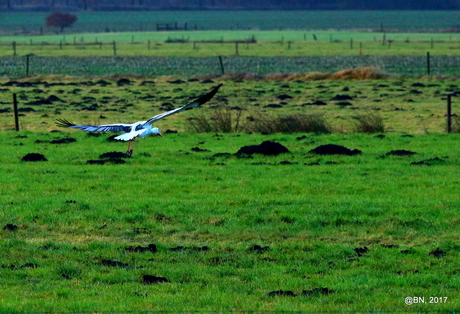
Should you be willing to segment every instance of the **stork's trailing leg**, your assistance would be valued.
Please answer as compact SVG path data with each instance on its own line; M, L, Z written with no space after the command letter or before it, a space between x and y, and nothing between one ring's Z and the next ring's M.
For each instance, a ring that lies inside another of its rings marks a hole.
M133 153L134 147L134 142L136 138L133 139L128 141L128 148L126 154L127 157L131 157ZM131 142L133 142L133 144L131 147Z

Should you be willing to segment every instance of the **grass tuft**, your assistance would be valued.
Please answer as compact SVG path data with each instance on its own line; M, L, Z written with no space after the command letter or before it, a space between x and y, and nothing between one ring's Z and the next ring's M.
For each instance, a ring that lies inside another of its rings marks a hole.
M332 74L328 79L337 80L361 80L378 79L382 79L386 77L386 75L380 71L381 70L375 67L357 67L359 68L346 69L338 71Z
M215 110L209 115L204 114L206 113L201 113L195 117L187 119L189 124L189 128L199 133L216 132L230 133L234 132L234 133L238 132L242 130L240 122L241 120L242 110L233 110L226 108L219 108Z
M355 126L356 132L362 133L366 133L370 134L375 133L383 133L385 132L385 128L383 120L381 116L377 115L362 115L355 118Z
M265 114L259 114L259 116L246 124L246 130L252 132L264 133L268 134L277 133L310 133L327 134L332 132L330 125L324 120L323 116L314 114L297 114L285 115L274 117L270 117Z

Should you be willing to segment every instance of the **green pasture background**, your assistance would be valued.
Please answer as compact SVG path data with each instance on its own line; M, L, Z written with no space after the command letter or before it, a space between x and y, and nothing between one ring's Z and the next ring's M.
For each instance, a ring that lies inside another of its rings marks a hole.
M92 32L149 31L155 31L157 23L177 23L181 27L188 22L188 27L194 29L196 24L198 30L290 30L345 30L349 29L360 30L377 30L396 31L449 31L459 24L459 16L457 11L274 11L270 10L262 11L229 11L133 11L105 12L73 12L78 16L78 20L70 30L74 32ZM47 33L59 31L45 26L45 19L49 12L1 12L0 17L0 28L3 33L40 34L40 30Z

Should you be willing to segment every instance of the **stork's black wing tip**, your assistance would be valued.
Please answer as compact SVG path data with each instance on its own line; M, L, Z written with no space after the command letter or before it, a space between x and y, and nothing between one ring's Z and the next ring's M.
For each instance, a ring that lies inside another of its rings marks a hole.
M207 102L212 99L219 89L223 84L220 84L215 87L207 94L201 97L196 100L199 104L200 105L201 105Z
M75 124L65 119L56 119L55 124L57 125L55 126L62 127L70 127L75 126Z

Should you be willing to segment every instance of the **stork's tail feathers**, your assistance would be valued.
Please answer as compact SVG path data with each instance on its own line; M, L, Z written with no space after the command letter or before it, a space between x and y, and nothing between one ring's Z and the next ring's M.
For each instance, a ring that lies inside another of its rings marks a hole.
M118 136L114 137L115 140L124 141L130 141L141 135L141 134L146 130L142 129L138 131L128 132L130 133L124 133Z
M61 127L69 127L76 126L75 124L67 120L63 119L56 119L56 123L55 121L56 126Z

